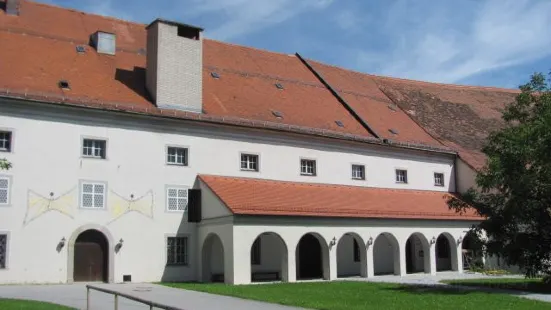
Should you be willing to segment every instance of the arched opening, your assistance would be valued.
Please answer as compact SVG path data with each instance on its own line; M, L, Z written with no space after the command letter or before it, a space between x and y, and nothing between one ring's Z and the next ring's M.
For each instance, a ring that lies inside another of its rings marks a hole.
M316 279L329 279L329 255L327 243L321 236L311 233L306 233L300 240L296 249L296 276L297 280Z
M108 240L102 232L94 229L89 229L79 234L74 244L73 269L73 280L79 282L90 282L99 281L108 282L109 276L109 247Z
M437 271L452 271L450 270L458 271L457 248L456 243L454 237L447 233L443 233L438 236L435 246L436 258L436 265Z
M366 263L366 249L362 238L355 234L351 233L347 233L341 237L337 245L337 276L342 277L367 276Z
M373 247L373 251L374 273L376 275L393 274L398 275L400 274L400 261L399 263L400 252L399 245L397 240L392 234L388 233L381 233L375 240Z
M202 282L224 282L224 249L223 244L219 236L213 233L209 234L203 243L202 252Z
M420 233L413 233L406 242L405 255L406 253L406 273L416 273L423 272L430 273L430 247L426 238Z
M254 282L288 280L288 252L287 247L283 239L276 233L269 232L261 234L257 237L251 246L251 281Z
M463 237L462 246L463 270L470 270L474 268L481 268L484 266L483 257L483 253L482 242L475 232L470 231Z

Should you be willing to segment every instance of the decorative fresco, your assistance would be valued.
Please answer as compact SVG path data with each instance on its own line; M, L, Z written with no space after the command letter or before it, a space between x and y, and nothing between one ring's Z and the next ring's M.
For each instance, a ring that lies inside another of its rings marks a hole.
M60 213L70 218L74 218L75 210L76 208L75 203L77 201L76 192L77 186L58 196L51 192L46 196L40 194L32 190L28 189L28 199L27 208L23 224L24 226L45 214L52 211Z
M147 191L145 194L137 198L136 199L132 193L128 199L111 190L110 191L111 194L108 204L112 218L107 224L108 225L114 222L123 216L127 214L132 212L136 212L141 214L149 218L153 219L153 191L151 190Z
M23 227L38 219L46 213L54 211L70 218L74 219L79 210L78 203L79 199L78 195L78 185L58 196L52 191L47 195L43 195L33 190L29 189L27 195L27 208L23 222ZM154 198L153 191L151 190L136 198L132 193L128 198L110 189L107 198L107 211L109 212L108 221L104 224L108 225L116 221L127 214L132 212L136 212L148 218L153 219L153 212Z

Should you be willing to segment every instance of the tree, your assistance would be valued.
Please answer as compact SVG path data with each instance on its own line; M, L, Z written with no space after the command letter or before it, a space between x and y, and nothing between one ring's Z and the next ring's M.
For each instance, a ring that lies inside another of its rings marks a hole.
M448 202L449 206L460 213L472 208L484 218L480 224L472 229L478 232L482 230L486 233L487 238L484 242L488 254L497 255L510 265L516 265L522 268L528 277L533 277L540 273L551 275L551 71L548 79L541 73L532 74L530 82L520 87L521 92L513 103L507 105L503 112L502 117L505 122L505 127L490 135L483 150L488 160L486 166L477 173L476 180L477 189L472 188L461 196L461 200L452 198Z

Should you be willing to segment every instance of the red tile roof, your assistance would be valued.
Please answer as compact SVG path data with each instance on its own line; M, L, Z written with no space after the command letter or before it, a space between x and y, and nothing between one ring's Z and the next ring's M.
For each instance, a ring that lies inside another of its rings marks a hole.
M203 84L203 114L158 109L150 100L145 89L145 56L146 36L145 25L53 6L21 0L20 16L10 16L0 11L0 96L32 99L60 104L67 104L120 111L252 127L258 127L360 141L381 143L375 135L394 141L399 145L442 150L456 150L471 166L479 168L486 160L480 149L488 132L500 126L499 108L513 99L516 91L477 87L466 87L409 81L373 76L310 61L314 69L332 86L353 112L348 110L295 55L287 55L205 39L203 50L204 71ZM98 30L115 33L117 37L117 55L113 56L97 54L88 44L90 35ZM60 90L56 84L63 79L70 83L71 91ZM85 45L88 52L81 54L75 53L75 45ZM221 74L219 81L210 77L211 70ZM273 110L281 112L284 118L277 118L272 114ZM281 83L285 89L277 90L274 83ZM394 103L399 107L393 110L388 107ZM338 126L335 121L341 121L345 127ZM395 130L397 134L390 133L389 129Z
M480 220L481 218L472 212L461 214L456 213L448 208L446 201L450 194L442 192L384 189L350 186L304 183L204 175L199 175L199 179L227 206L233 214L244 215L301 216L326 217L371 218L422 219L455 220Z

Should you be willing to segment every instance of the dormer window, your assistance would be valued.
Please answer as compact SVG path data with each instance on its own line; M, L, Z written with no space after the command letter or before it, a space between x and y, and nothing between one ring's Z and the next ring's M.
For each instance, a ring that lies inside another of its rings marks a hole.
M102 54L115 55L116 49L116 38L115 34L99 31L97 31L92 37L92 42L98 53Z

